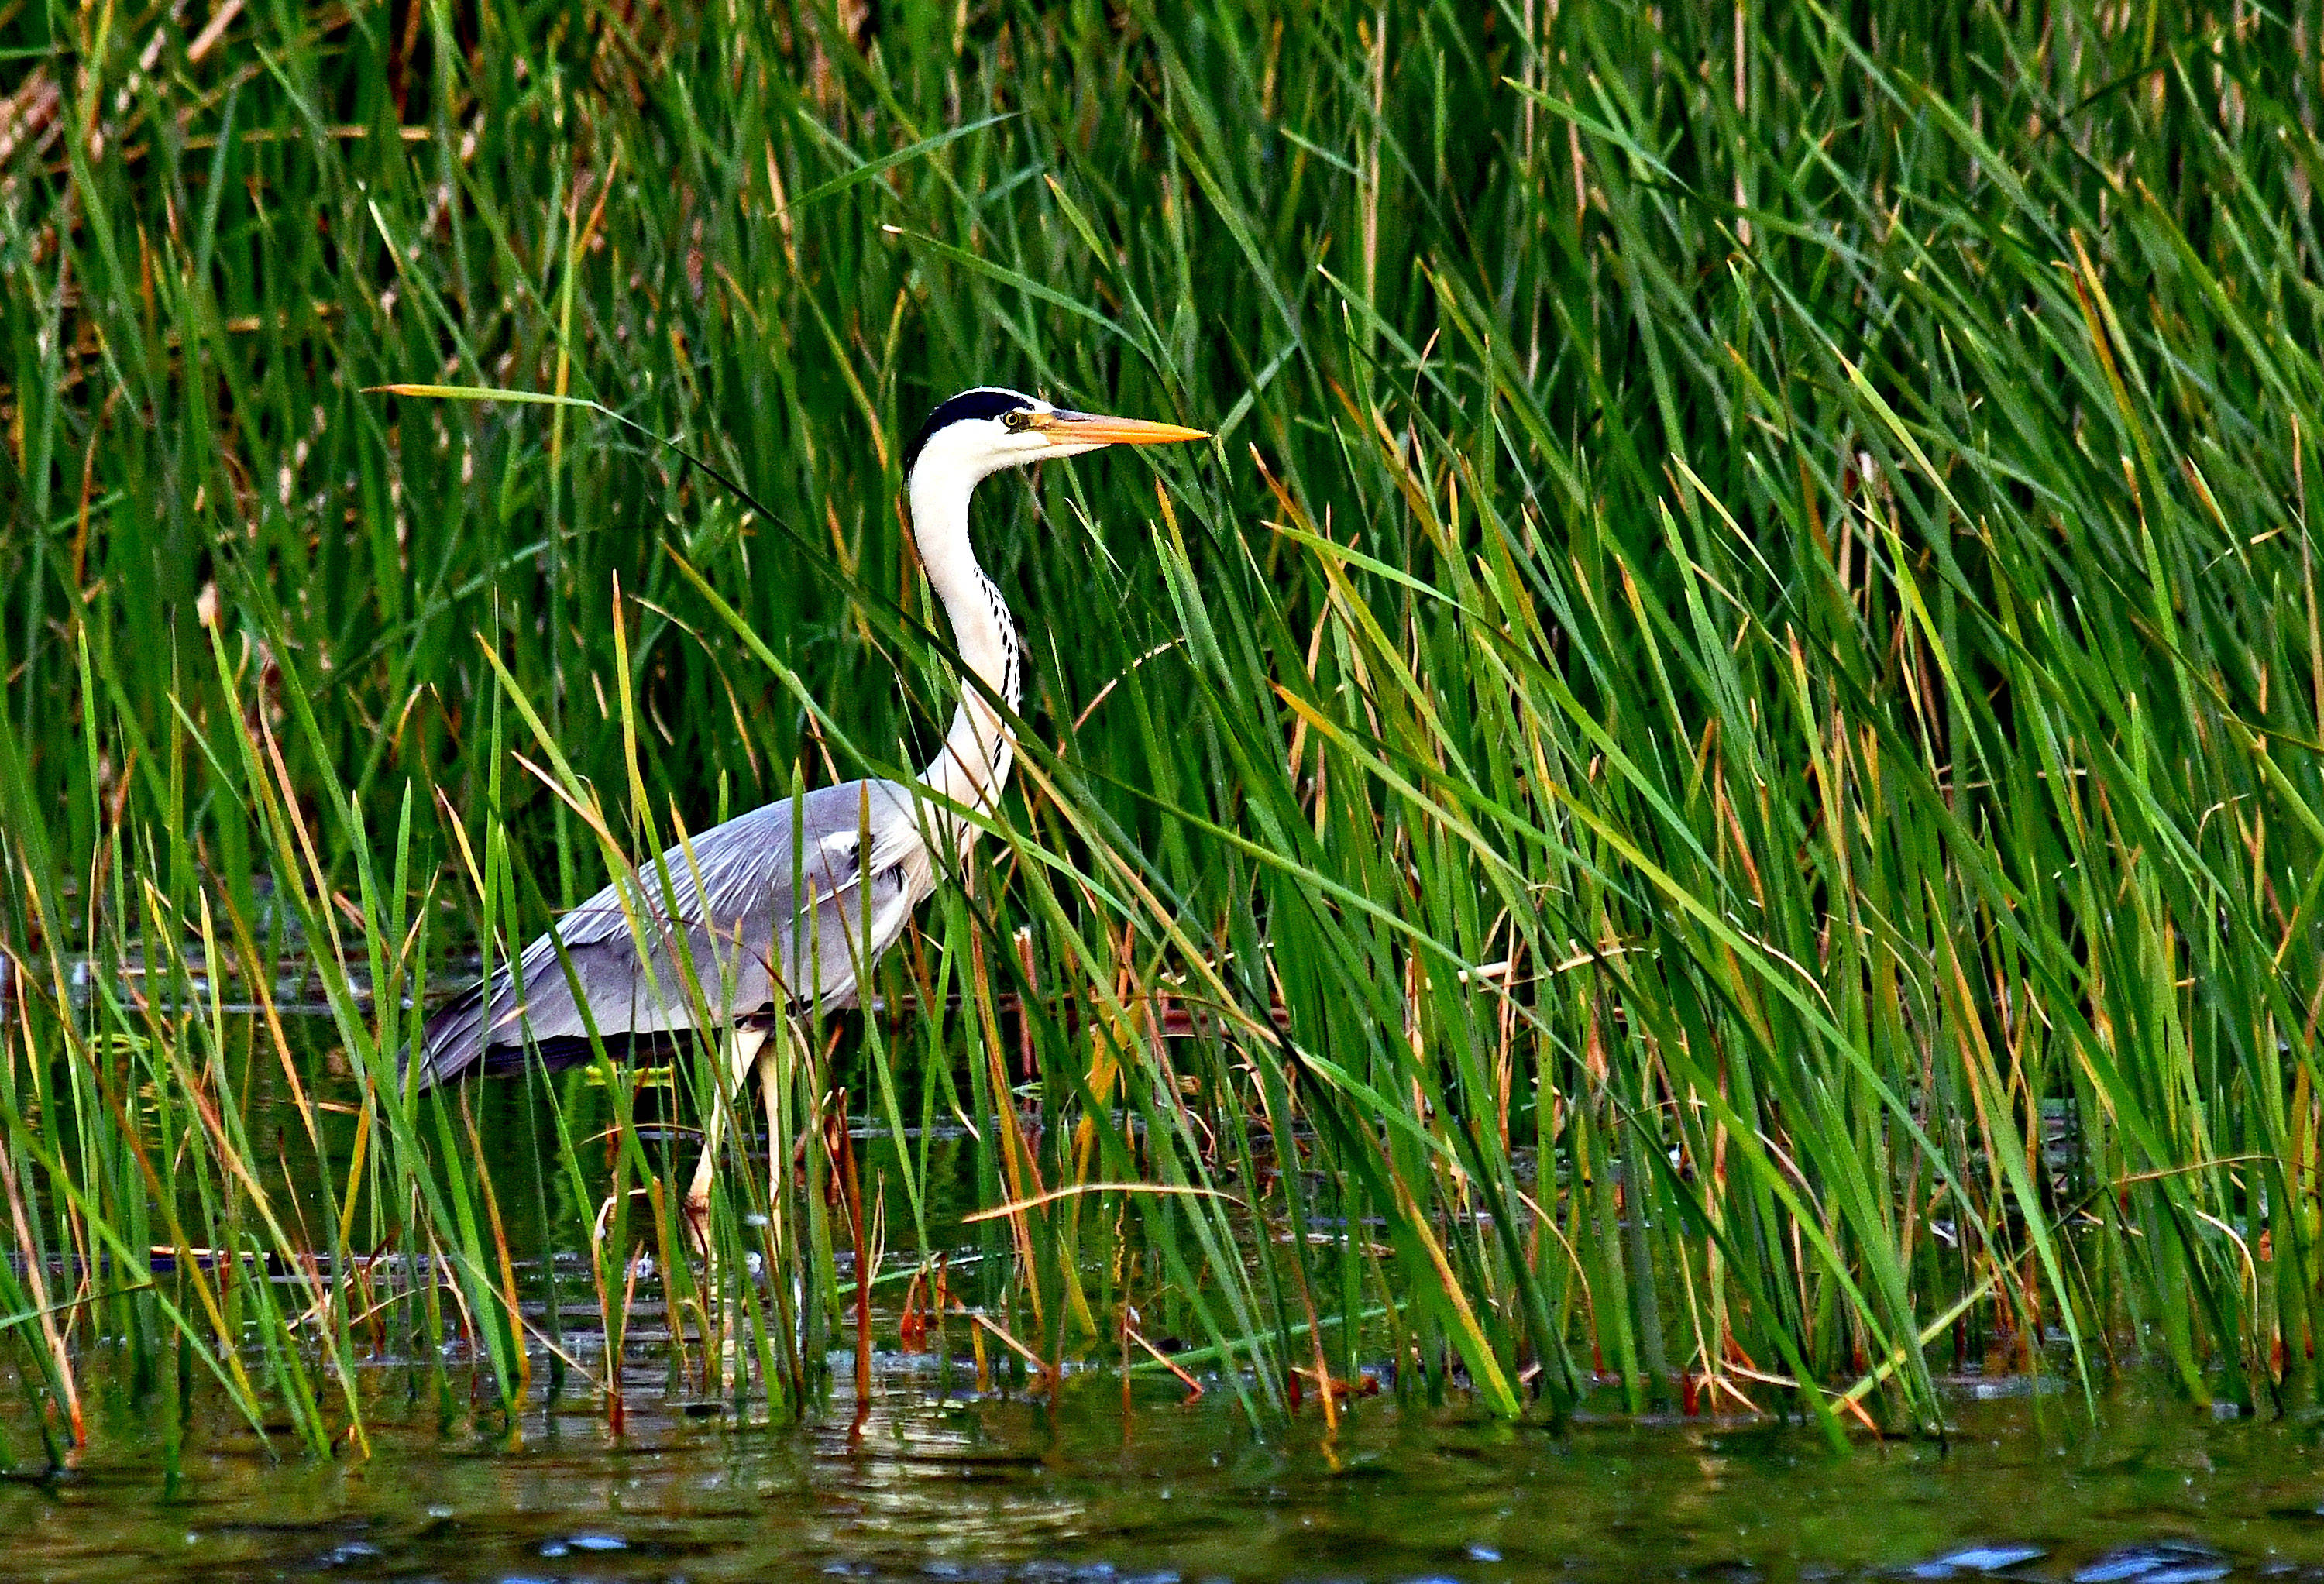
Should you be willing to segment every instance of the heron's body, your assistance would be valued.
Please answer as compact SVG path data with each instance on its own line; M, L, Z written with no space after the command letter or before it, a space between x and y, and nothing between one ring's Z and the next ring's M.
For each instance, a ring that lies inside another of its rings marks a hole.
M594 1037L615 1045L695 1031L725 1031L733 1083L747 1078L771 1027L795 1008L844 1008L936 882L942 848L963 855L1006 782L1015 747L1007 722L1020 702L1022 651L1001 594L977 565L968 534L969 494L991 472L1103 447L1204 437L1194 429L1061 410L1015 391L984 387L940 403L907 452L904 472L921 565L949 620L959 657L971 674L944 746L914 787L886 780L853 781L767 805L671 847L657 864L617 879L531 943L514 962L431 1017L413 1054L423 1085L541 1060L552 1065L586 1057ZM697 1214L706 1201L719 1113L714 1110L713 1136L688 1201Z
M893 835L916 829L911 791L894 781L867 780L832 786L757 808L667 851L659 863L603 889L532 942L510 971L448 1004L430 1018L424 1045L427 1082L519 1067L532 1054L551 1068L589 1059L591 1031L607 1041L682 1033L709 1024L761 1027L791 1006L852 1007L863 973L899 936L912 910L934 889L935 871L927 845Z

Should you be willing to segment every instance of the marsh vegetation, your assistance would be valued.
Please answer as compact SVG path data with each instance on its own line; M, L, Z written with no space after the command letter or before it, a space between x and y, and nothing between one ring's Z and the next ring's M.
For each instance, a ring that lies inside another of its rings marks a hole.
M2319 27L2241 6L1450 5L644 7L600 4L181 8L0 6L0 1349L26 1394L4 1450L31 1466L71 1458L93 1371L180 1430L196 1381L280 1445L360 1450L379 1391L514 1423L536 1393L587 1390L618 1420L630 1317L658 1303L673 1391L787 1419L825 1398L825 1358L868 1323L1061 1391L1069 1368L1211 1369L1253 1417L1352 1412L1349 1382L1554 1419L1579 1404L1803 1414L1831 1432L1938 1426L1937 1376L1969 1362L2075 1380L2158 1361L2180 1393L2262 1407L2311 1401L2319 1295L2317 1018L2324 1005L2324 643L2317 603ZM882 968L874 1014L819 1023L763 1143L733 1137L698 1260L674 1217L711 1064L693 1050L415 1097L395 1077L428 994L472 979L621 867L759 801L926 760L952 686L899 510L898 439L943 394L986 380L1215 430L1215 444L988 484L977 534L1030 647L1019 780L975 859ZM427 401L368 392L395 381L574 394L621 413ZM647 436L668 437L751 490L751 505Z

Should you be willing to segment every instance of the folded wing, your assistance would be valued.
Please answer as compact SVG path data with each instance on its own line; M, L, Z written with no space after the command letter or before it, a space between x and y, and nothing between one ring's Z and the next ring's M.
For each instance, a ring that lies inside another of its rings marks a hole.
M890 781L854 781L763 806L665 852L659 863L618 879L563 916L510 964L429 1018L416 1052L422 1085L521 1064L529 1046L553 1066L587 1059L591 1029L618 1053L632 1039L770 1018L794 1005L851 1006L870 967L899 935L912 907L928 893L932 870L909 791Z

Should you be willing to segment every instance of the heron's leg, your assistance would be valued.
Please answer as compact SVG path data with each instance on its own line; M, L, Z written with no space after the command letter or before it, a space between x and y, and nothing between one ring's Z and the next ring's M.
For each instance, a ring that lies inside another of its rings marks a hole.
M762 1028L730 1027L726 1036L726 1056L705 1133L704 1149L685 1201L685 1212L698 1239L706 1240L708 1196L725 1124L729 1090L739 1091L750 1075L768 1035Z
M770 1202L781 1202L789 1164L788 1141L778 1123L782 1089L788 1074L783 1071L785 1064L778 1059L762 1059L757 1066L767 1120Z
M790 1247L789 1212L793 1131L786 1123L785 1091L803 1051L810 1048L799 1019L788 1016L766 1033L770 1043L760 1051L757 1067L766 1117L770 1173L767 1188L771 1237L777 1248Z

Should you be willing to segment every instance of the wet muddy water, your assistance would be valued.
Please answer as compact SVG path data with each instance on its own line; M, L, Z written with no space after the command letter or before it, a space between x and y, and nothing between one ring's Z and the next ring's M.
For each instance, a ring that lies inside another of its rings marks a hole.
M2181 1584L2324 1575L2324 1423L2217 1420L2160 1391L2118 1389L2103 1400L2095 1427L2078 1394L1956 1390L1950 1444L1891 1443L1836 1456L1812 1430L1766 1424L1594 1422L1555 1432L1371 1400L1329 1435L1317 1416L1256 1432L1220 1392L1191 1406L1144 1390L1126 1414L1116 1382L1076 1378L1057 1404L972 1392L901 1360L880 1371L872 1414L858 1431L842 1397L829 1421L777 1428L737 1426L725 1413L639 1407L619 1437L586 1402L539 1408L509 1441L439 1433L434 1400L400 1414L387 1384L370 1411L375 1452L366 1464L268 1458L245 1428L207 1424L173 1492L137 1411L99 1402L93 1454L70 1477L0 1486L0 1573L28 1579L789 1579L1252 1580L2009 1579L2061 1584Z

